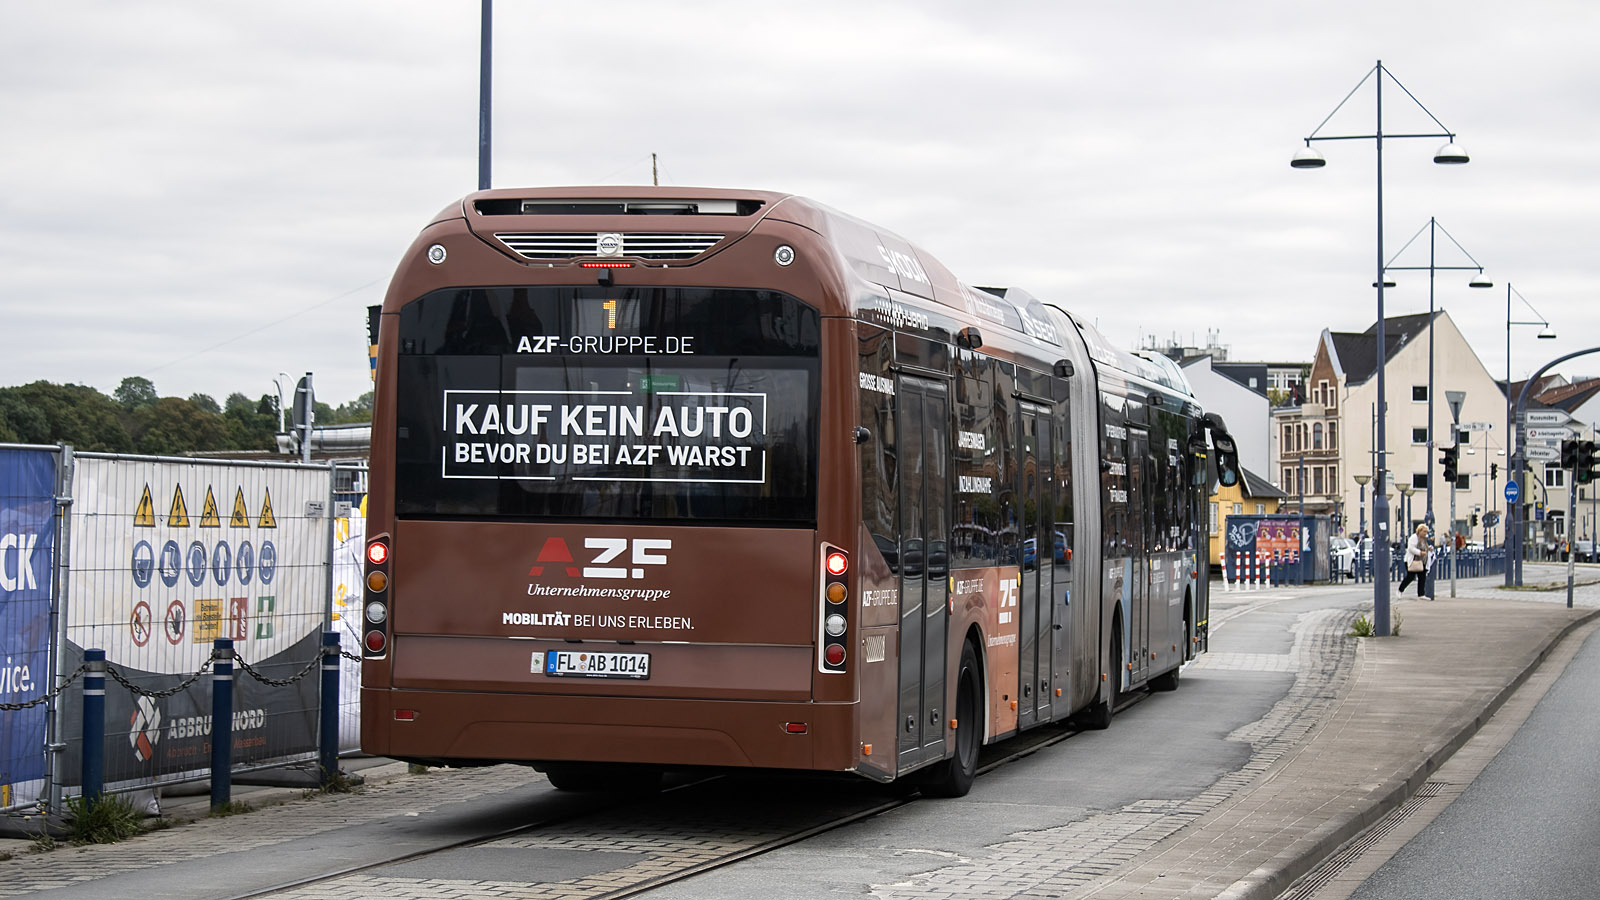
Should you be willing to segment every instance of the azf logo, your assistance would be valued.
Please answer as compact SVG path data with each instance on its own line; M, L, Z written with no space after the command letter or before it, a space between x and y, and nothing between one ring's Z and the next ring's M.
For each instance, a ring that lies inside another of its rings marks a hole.
M135 757L140 762L149 762L155 756L155 745L160 740L161 714L153 699L145 696L141 696L131 720L129 737Z
M566 540L552 536L546 540L528 573L529 577L543 576L547 568L564 568L566 576L602 579L644 579L647 566L658 566L667 564L666 552L672 548L671 539L617 538L593 537L584 539L583 546L589 561L587 565L579 565Z

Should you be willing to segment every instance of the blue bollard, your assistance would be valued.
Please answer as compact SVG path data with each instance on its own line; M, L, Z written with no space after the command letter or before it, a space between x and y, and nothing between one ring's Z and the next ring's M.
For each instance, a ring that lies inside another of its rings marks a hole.
M211 752L211 783L210 802L212 810L217 811L231 802L231 762L234 652L232 639L219 638L214 641L216 656L213 666L212 689Z
M85 649L84 660L87 667L84 678L83 695L82 750L81 759L82 796L95 802L103 795L105 728L105 651L101 649Z
M322 635L322 642L319 745L320 753L320 784L326 788L338 772L338 753L340 684L340 634L335 631L325 631Z

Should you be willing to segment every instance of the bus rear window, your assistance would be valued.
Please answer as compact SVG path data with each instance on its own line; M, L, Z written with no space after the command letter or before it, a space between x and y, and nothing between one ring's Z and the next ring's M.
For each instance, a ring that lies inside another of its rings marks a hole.
M401 313L397 375L396 512L403 517L578 519L815 524L819 321L817 311L790 296L770 291L678 288L595 288L478 288L434 292L408 305Z

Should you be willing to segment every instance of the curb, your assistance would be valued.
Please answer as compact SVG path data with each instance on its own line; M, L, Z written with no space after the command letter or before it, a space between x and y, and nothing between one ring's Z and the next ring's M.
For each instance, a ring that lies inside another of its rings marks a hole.
M1600 616L1599 609L1589 611L1571 621L1551 638L1532 660L1467 723L1442 745L1432 750L1410 775L1391 783L1380 798L1352 817L1326 823L1296 841L1296 846L1277 854L1272 860L1218 894L1216 900L1274 900L1292 887L1294 883L1410 798L1443 763L1480 731L1486 719L1492 717L1544 662L1555 647L1580 627Z

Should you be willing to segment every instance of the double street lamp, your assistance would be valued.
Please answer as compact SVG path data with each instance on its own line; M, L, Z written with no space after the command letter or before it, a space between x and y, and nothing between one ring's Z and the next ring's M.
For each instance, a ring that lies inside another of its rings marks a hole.
M1511 397L1511 330L1513 325L1541 325L1538 339L1554 339L1557 335L1550 327L1548 322L1508 281L1507 286L1506 359L1507 435L1514 435L1508 483L1526 484L1522 476L1525 460L1523 423L1515 417L1515 403ZM1518 501L1507 503L1505 541L1507 554L1505 586L1522 585L1522 561L1524 529L1521 512L1523 506L1519 494ZM1539 319L1523 321L1513 321L1512 296L1517 297Z
M1429 222L1412 237L1391 260L1385 271L1429 271L1427 426L1427 451L1425 455L1425 486L1426 490L1424 520L1432 533L1434 525L1433 482L1432 453L1436 445L1434 434L1435 354L1434 323L1435 299L1435 272L1441 270L1468 270L1476 272L1468 281L1469 287L1481 289L1492 288L1494 283L1483 275L1483 267L1431 216ZM1436 264L1436 236L1441 231L1449 240L1474 265L1468 266L1441 266ZM1427 266L1398 266L1392 265L1425 231L1429 233L1429 260Z
M1377 295L1376 356L1376 386L1379 408L1376 425L1374 515L1375 533L1374 562L1378 576L1374 581L1374 633L1379 636L1390 636L1390 602L1388 576L1390 557L1388 535L1389 515L1387 494L1380 492L1377 486L1387 485L1385 364L1386 360L1384 300L1385 259L1383 233L1383 143L1385 138L1445 138L1447 142L1434 153L1433 161L1438 164L1457 165L1469 162L1469 156L1454 143L1455 133L1448 130L1379 61L1305 140L1305 148L1297 152L1291 162L1293 168L1321 168L1327 161L1312 146L1313 141L1344 140L1373 140L1376 148L1377 245L1375 279ZM1319 135L1320 130L1369 79L1374 81L1376 96L1376 126L1373 134L1329 136ZM1386 76L1441 129L1436 133L1385 134L1383 130L1383 81Z

